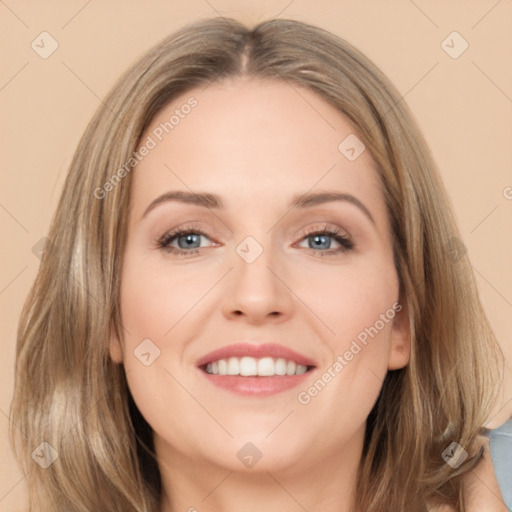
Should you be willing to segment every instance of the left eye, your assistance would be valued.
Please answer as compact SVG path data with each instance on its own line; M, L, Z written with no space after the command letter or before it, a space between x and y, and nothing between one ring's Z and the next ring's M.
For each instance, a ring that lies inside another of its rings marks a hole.
M339 233L340 232L336 229L331 230L325 229L318 231L309 233L302 239L305 240L309 239L313 242L308 244L308 248L322 256L336 254L351 251L355 246L355 245L350 238ZM333 239L341 246L337 248L331 249L331 240L328 239ZM320 249L329 249L327 250L318 250Z

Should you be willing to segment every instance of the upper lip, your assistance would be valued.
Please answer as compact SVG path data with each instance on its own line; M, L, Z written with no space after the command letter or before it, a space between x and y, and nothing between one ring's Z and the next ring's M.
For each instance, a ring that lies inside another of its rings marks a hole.
M315 362L311 359L285 346L273 343L254 344L243 342L238 343L234 343L213 351L198 359L197 366L200 367L212 362L222 359L227 359L231 357L246 357L261 358L265 357L282 358L293 361L297 364L308 366L316 366Z

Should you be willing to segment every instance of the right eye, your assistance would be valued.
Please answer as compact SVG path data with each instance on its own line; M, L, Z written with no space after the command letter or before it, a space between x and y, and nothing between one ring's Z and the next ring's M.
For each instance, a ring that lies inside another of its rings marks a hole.
M195 229L179 229L168 232L158 239L158 247L168 252L185 255L192 254L199 252L202 237L210 238L205 233L198 229L194 228ZM174 246L174 242L177 242L178 247Z

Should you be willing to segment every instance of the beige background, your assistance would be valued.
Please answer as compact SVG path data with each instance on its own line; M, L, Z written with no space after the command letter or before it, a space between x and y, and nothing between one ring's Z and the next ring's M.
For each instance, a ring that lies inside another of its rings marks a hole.
M12 391L16 325L24 300L35 277L39 261L31 249L46 234L72 155L88 120L117 77L136 57L177 27L196 19L220 14L251 22L273 17L295 18L321 26L347 39L374 60L397 86L417 117L439 165L454 206L469 255L475 270L484 303L497 336L508 355L508 376L512 375L512 235L512 70L509 59L512 54L512 0L430 1L423 0L357 1L270 0L260 1L195 0L188 2L154 2L81 0L35 2L8 0L0 2L0 30L2 46L0 89L1 120L1 161L0 216L2 247L0 265L1 357L0 384L0 511L18 511L26 509L25 478L15 463L7 443L8 415ZM458 31L470 46L457 60L450 57L440 45L451 32ZM42 59L30 46L42 31L50 33L60 46L48 59ZM503 422L512 412L512 387L509 382L504 390L505 406L496 422Z

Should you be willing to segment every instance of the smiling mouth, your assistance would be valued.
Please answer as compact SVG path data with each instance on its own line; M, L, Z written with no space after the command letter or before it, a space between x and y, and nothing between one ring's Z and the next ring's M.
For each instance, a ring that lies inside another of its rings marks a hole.
M277 377L302 375L313 369L314 366L301 365L292 360L283 358L264 357L258 358L244 356L246 357L232 357L218 360L202 365L201 369L209 375L249 377Z

